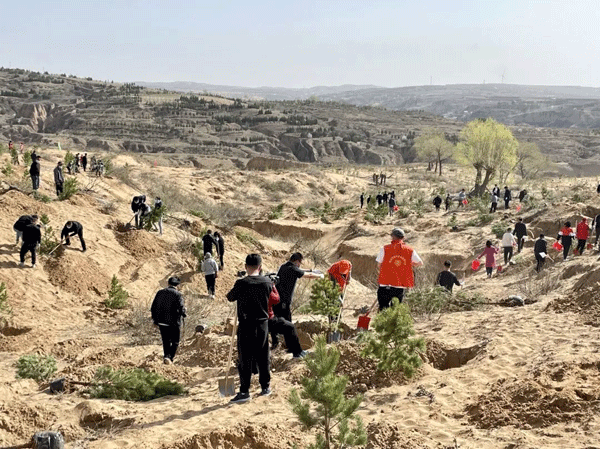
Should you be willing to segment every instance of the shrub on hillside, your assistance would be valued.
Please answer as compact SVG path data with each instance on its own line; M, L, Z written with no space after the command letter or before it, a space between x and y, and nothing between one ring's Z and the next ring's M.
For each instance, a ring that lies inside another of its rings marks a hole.
M14 169L12 164L10 162L6 162L5 168L4 166L1 171L5 176L9 176L13 174L14 173Z
M63 190L59 196L59 200L62 201L66 200L70 198L79 192L79 188L77 178L73 177L68 177L65 181L63 185Z
M12 312L8 300L8 294L5 282L0 282L0 329L6 326L8 318Z
M499 239L502 238L503 235L510 226L506 222L502 221L496 223L494 223L491 228L492 233Z
M328 318L330 329L332 326L333 320L339 313L341 303L340 300L340 294L341 292L339 286L333 283L328 277L324 277L315 281L312 286L311 291L309 305L309 311L313 313L325 316Z
M129 303L128 300L129 294L123 287L120 283L114 274L111 280L111 287L107 293L107 297L104 303L108 307L112 309L122 309L127 307Z
M17 377L22 378L34 379L39 382L47 380L51 378L57 370L56 360L51 356L44 356L33 354L35 355L27 355L20 357L16 363L17 373Z
M53 251L61 243L56 234L56 231L50 226L45 226L44 231L43 229L42 236L39 251L40 254L46 255ZM42 221L43 223L43 216Z

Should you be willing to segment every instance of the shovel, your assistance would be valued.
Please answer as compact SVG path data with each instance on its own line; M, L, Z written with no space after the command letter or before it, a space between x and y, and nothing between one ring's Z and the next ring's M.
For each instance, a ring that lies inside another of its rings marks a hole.
M61 241L59 244L60 245L58 245L48 253L48 257L50 255L62 245L62 238Z
M340 323L341 318L344 304L346 290L347 284L344 289L344 291L341 298L341 303L339 312L337 317L336 324L338 330L332 332L330 336L330 342L338 342L341 340Z
M229 378L229 373L232 359L234 338L235 336L237 324L237 313L234 313L234 322L232 332L230 345L228 358L227 363L225 366L225 379L219 379L219 391L222 397L233 396L235 393L235 382L233 377Z

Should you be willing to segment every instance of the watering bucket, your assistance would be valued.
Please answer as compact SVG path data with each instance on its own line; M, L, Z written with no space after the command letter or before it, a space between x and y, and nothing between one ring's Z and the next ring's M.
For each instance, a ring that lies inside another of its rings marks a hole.
M471 267L473 271L477 271L481 264L479 260L476 259L472 261Z
M370 318L367 313L366 315L360 316L358 320L358 323L357 328L360 330L366 330L368 329L371 318Z
M522 208L523 207L519 204L518 206L517 204L516 211L519 212Z
M551 246L558 251L562 250L563 249L563 245L559 242L557 241Z
M497 270L498 273L500 273L504 270L503 269L502 265L498 265Z
M462 201L463 205L467 205L468 204L468 200L465 199Z
M587 249L590 250L594 249L593 248L593 244L592 243L588 243L587 245Z
M399 208L397 205L393 207L393 211L398 211L399 209Z

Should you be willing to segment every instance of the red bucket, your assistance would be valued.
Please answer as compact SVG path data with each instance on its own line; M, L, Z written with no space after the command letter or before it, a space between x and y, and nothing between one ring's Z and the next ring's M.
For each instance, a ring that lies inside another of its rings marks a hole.
M476 259L472 262L471 267L473 271L474 271L478 270L481 264L479 260Z
M520 204L518 205L517 205L516 210L517 212L521 212L520 211L522 207Z
M465 207L468 203L468 200L464 199L462 202L464 206L465 204Z
M397 205L393 207L393 211L398 211L399 209L399 208Z
M502 265L498 265L497 268L497 272L500 273L504 270L503 269Z
M557 241L551 246L558 251L562 250L563 249L563 245L559 242Z
M364 316L359 316L357 328L366 330L368 329L371 318L367 315L362 315Z
M594 249L593 248L593 244L592 243L588 243L587 245L587 249L590 250Z

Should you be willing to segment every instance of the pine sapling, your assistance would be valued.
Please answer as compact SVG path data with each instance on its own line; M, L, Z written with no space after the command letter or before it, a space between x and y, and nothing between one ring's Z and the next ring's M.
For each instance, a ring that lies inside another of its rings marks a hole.
M7 319L12 312L8 300L8 294L5 282L0 282L0 328L4 327L7 323Z
M129 294L123 287L120 283L114 274L111 280L111 286L107 294L108 296L105 301L105 305L110 308L115 309L122 309L128 306L128 300Z
M325 278L316 280L312 286L310 296L309 311L320 315L327 316L330 330L333 330L334 326L333 321L337 316L339 312L341 303L340 298L340 289L338 285L333 283L329 278L325 277Z
M309 449L338 449L366 445L367 437L361 418L355 414L363 398L360 394L352 398L346 398L345 391L348 380L346 376L340 376L335 373L341 355L336 347L328 347L324 336L319 336L316 340L315 352L306 358L306 363L309 373L302 381L302 389L299 393L295 388L288 399L293 411L304 426L308 429L316 428L322 432L317 435L315 444L309 446Z
M393 298L391 307L384 310L377 314L373 321L373 332L363 334L362 340L365 344L362 352L363 356L374 358L378 360L377 369L381 371L398 370L402 371L406 377L411 378L415 373L416 369L420 367L422 363L419 353L425 351L425 342L422 337L414 338L415 332L413 326L413 321L408 308L405 304L400 304L397 298Z

